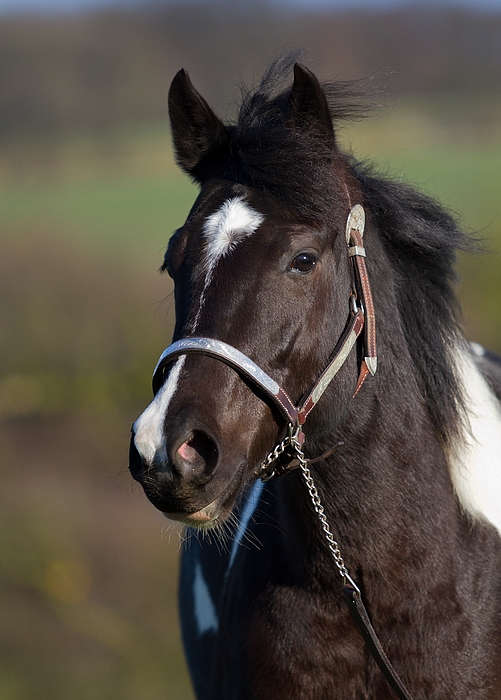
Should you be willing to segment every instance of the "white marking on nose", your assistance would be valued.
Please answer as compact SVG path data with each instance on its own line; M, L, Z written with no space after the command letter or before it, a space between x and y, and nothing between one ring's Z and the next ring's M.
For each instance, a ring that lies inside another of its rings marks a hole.
M146 464L151 465L156 452L164 446L164 423L166 412L178 385L179 377L187 356L182 356L176 361L164 383L153 400L133 425L134 443L143 460Z
M199 320L204 303L207 289L211 283L214 270L219 260L234 250L237 245L255 232L264 220L264 216L249 205L239 196L226 201L219 209L208 217L203 226L203 233L205 240L205 258L204 263L205 277L204 286L200 298L199 306L190 332L194 333Z
M207 584L205 580L200 562L198 560L195 565L195 574L193 584L194 606L195 616L197 624L198 634L201 635L209 631L217 632L218 628L218 621L214 604L211 597Z

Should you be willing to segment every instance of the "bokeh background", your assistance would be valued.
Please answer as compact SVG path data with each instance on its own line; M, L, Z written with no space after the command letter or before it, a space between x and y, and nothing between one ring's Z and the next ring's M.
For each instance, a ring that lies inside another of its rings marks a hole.
M95 0L0 0L0 700L189 700L192 696L181 650L175 599L179 537L132 484L127 471L128 428L150 399L150 374L160 352L170 341L173 320L170 281L157 273L169 235L182 223L196 192L173 164L166 113L166 95L171 78L181 66L188 69L196 86L222 115L232 117L238 98L240 80L251 84L274 56L293 47L305 47L304 61L322 78L368 78L377 108L371 119L345 127L338 135L346 148L375 164L379 170L418 185L458 214L466 229L483 239L484 255L460 258L461 287L467 335L501 352L501 5L382 2L218 1L141 3Z

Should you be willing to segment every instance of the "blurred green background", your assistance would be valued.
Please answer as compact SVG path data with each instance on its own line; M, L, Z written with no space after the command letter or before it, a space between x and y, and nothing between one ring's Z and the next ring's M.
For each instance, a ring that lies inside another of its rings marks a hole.
M377 109L372 118L343 128L338 137L348 150L375 163L380 171L416 184L459 214L465 228L483 238L486 254L460 258L460 289L468 335L501 353L501 39L501 12L413 5L388 9L300 9L271 3L211 2L162 4L157 2L68 15L0 15L0 530L0 700L186 700L192 697L181 650L175 599L179 536L134 486L126 470L129 426L150 399L150 375L159 354L171 338L173 320L170 280L157 273L169 235L182 223L196 192L173 164L166 114L166 95L171 78L182 65L189 70L197 87L223 115L231 115L238 98L238 80L252 81L275 54L291 47L306 46L305 62L322 78L371 78Z

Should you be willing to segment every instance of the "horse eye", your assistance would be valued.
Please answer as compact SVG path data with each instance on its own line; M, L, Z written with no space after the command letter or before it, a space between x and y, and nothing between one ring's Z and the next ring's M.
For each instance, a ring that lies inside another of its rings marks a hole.
M315 266L317 261L316 257L310 253L301 253L292 260L290 267L290 269L297 272L305 274L311 272Z

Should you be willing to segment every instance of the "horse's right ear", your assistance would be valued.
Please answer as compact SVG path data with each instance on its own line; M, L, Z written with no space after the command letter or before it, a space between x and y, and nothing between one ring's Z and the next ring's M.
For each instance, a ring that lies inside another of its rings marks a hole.
M319 134L322 138L334 142L334 135L332 119L325 93L318 79L310 70L300 63L294 63L294 81L288 99L289 116L296 128L306 131Z
M228 134L225 126L212 110L204 99L194 88L186 70L181 69L174 78L170 88L168 102L172 136L177 162L183 170L200 183L205 177L211 165L221 158L228 147Z

